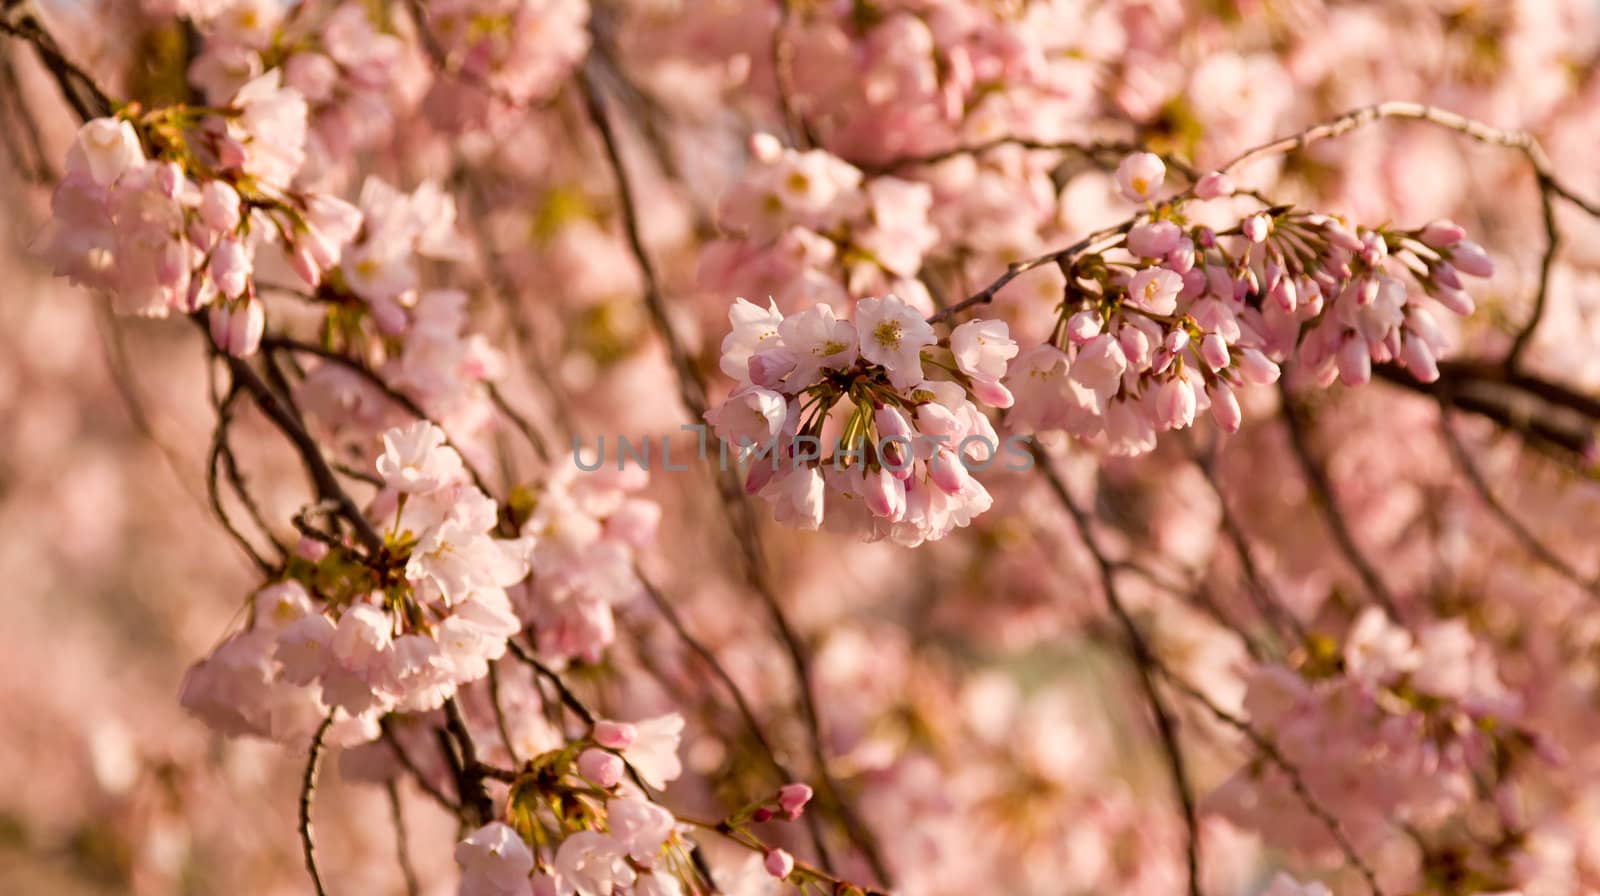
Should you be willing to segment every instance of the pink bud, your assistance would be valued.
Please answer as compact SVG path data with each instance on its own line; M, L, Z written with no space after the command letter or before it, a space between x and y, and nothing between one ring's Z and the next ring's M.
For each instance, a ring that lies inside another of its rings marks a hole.
M1268 385L1276 382L1280 375L1279 366L1270 360L1256 348L1245 348L1240 351L1240 371L1246 382L1255 385Z
M1157 413L1160 424L1167 429L1182 429L1192 424L1196 410L1196 398L1192 386L1184 376L1175 376L1163 383L1157 395Z
M1462 289L1464 285L1455 268L1448 262L1439 262L1432 266L1430 274L1435 281L1444 286L1455 289Z
M1336 221L1328 220L1324 225L1322 231L1332 245L1352 253L1360 253L1366 248L1366 244L1356 235L1346 229Z
M1401 363L1419 382L1428 383L1435 382L1439 377L1439 372L1433 351L1426 341L1408 332L1403 339L1399 359Z
M1460 272L1474 277L1487 278L1493 276L1494 270L1493 263L1483 248L1470 240L1462 240L1452 249L1449 258Z
M755 353L748 360L748 373L752 384L769 389L776 389L781 385L783 378L795 368L795 358L787 351L779 349Z
M1299 296L1294 279L1289 276L1282 276L1271 292L1271 296L1285 312L1294 312L1299 305Z
M1271 220L1266 214L1258 214L1252 216L1241 223L1242 232L1251 242L1260 243L1265 241L1271 228Z
M1122 327L1118 334L1117 339L1120 349L1125 357L1127 366L1137 370L1142 370L1149 366L1152 360L1152 342L1149 335L1137 326L1130 324Z
M864 499L868 508L875 516L892 521L899 521L904 515L906 508L906 495L904 483L890 469L880 468L875 470L867 471L864 475Z
M764 867L769 874L778 879L785 879L794 871L794 859L789 853L780 848L775 848L768 851L765 856Z
M1008 388L998 381L973 379L971 383L974 396L980 403L997 408L1010 408L1014 403L1014 397Z
M1163 342L1163 346L1166 351L1175 354L1181 351L1190 344L1190 338L1187 331L1180 329L1169 331Z
M1196 253L1195 246L1192 240L1186 238L1179 241L1178 245L1166 255L1166 266L1178 273L1188 276L1195 268L1196 262Z
M929 460L929 478L935 486L950 495L960 495L970 477L963 463L952 452L940 451Z
M602 749L590 748L581 752L577 761L578 772L585 778L604 789L608 789L617 785L622 779L625 769L622 759L615 754Z
M791 783L780 788L778 795L779 807L792 819L797 818L813 796L813 788L803 783Z
M297 244L289 254L290 265L296 274L308 286L314 289L320 284L321 270L317 264L309 248Z
M1462 316L1470 316L1475 310L1475 303L1471 297L1461 290L1438 286L1429 293L1450 311Z
M1349 333L1337 352L1337 362L1340 378L1347 386L1364 386L1371 378L1371 355L1366 341L1353 333Z
M1230 359L1227 343L1221 334L1213 332L1208 334L1202 338L1199 348L1199 353L1203 361L1214 371L1221 369L1229 365Z
M1194 190L1196 197L1202 200L1211 200L1231 196L1235 191L1235 186L1229 175L1219 172L1211 172L1201 177L1195 185Z
M1423 228L1419 236L1421 242L1430 247L1439 250L1450 248L1461 242L1465 237L1466 233L1464 228L1446 219L1441 219L1430 223Z
M1066 331L1069 341L1075 344L1083 344L1100 334L1102 327L1102 321L1100 315L1094 311L1084 310L1074 314L1067 320Z
M591 736L595 742L601 746L615 750L624 750L631 746L637 735L635 727L631 724L606 720L599 720L594 724Z
M328 545L317 539L304 535L299 541L296 548L296 554L303 559L312 563L320 562L329 552Z
M264 309L258 300L249 299L240 306L231 308L223 306L214 307L210 313L209 323L213 340L221 350L234 357L243 358L253 355L258 349L265 327Z
M208 181L202 191L199 212L201 218L207 226L223 233L231 233L237 229L241 221L240 197L236 191L224 181Z
M1364 278L1360 283L1356 296L1356 304L1364 307L1372 304L1378 296L1380 289L1380 285L1376 278Z
M159 163L155 169L157 190L169 198L177 198L186 180L182 169L177 163L170 161Z
M767 807L759 807L751 812L751 820L755 823L765 823L771 820L774 816L773 811Z
M1136 226L1129 231L1126 240L1127 249L1134 254L1144 258L1158 258L1166 256L1177 248L1182 235L1177 225L1169 221L1151 221Z
M224 297L236 298L244 292L253 271L252 263L244 249L235 239L224 239L213 249L209 265L210 274Z
M1217 379L1206 389L1210 399L1212 416L1223 431L1230 433L1237 433L1242 421L1242 412L1236 396L1227 382Z

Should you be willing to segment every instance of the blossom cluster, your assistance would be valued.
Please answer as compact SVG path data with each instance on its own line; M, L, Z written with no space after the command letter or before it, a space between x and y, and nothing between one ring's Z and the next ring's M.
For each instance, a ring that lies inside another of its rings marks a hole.
M1053 340L1026 350L1012 365L1007 383L1018 397L1013 423L1030 431L1061 429L1102 444L1110 454L1135 455L1153 450L1159 432L1188 428L1207 409L1225 432L1237 431L1243 418L1236 389L1277 381L1281 364L1289 360L1313 382L1326 386L1336 377L1351 386L1367 383L1374 363L1395 362L1426 383L1438 378L1436 358L1446 347L1446 335L1426 303L1411 295L1393 270L1409 272L1439 307L1464 316L1474 309L1460 275L1488 277L1493 269L1486 255L1451 222L1441 221L1416 230L1356 228L1328 215L1279 206L1256 212L1223 229L1189 222L1190 205L1232 197L1235 189L1227 175L1207 174L1188 194L1163 203L1158 199L1167 171L1160 158L1145 152L1125 158L1116 176L1126 198L1151 205L1104 245L1064 263L1068 282Z
M1336 653L1312 655L1300 669L1261 664L1247 675L1244 707L1258 734L1269 739L1317 804L1334 812L1344 836L1361 851L1381 844L1395 822L1428 828L1474 798L1474 788L1516 762L1550 758L1520 723L1521 703L1500 680L1494 658L1461 619L1431 622L1414 635L1371 606L1356 619ZM1334 841L1325 821L1308 812L1283 766L1261 761L1240 770L1207 798L1215 812L1265 832L1273 845L1313 855L1333 849ZM1502 821L1514 827L1520 820L1510 813Z
M590 11L588 0L450 0L430 4L422 27L430 29L446 59L448 76L435 81L424 105L431 119L443 128L465 130L488 126L517 106L549 99L588 51L590 38L587 28Z
M357 3L338 4L325 12L308 3L293 7L267 0L243 0L197 15L207 36L188 68L188 80L212 103L223 103L242 85L270 70L281 70L284 84L304 97L308 107L306 162L298 180L321 183L343 168L351 154L367 149L394 132L398 110L406 110L426 84L415 76L423 64L416 47L381 27L368 6Z
M525 502L527 517L520 532L533 543L530 558L535 574L512 594L520 617L532 628L539 651L550 658L597 662L616 636L614 608L629 605L642 597L645 589L636 568L636 553L653 545L662 510L658 504L635 494L648 483L648 473L636 467L580 473L573 467L557 470L537 486L513 499L519 505Z
M257 593L254 623L190 670L183 688L183 705L223 731L281 738L286 732L275 721L275 705L283 698L284 684L306 689L306 699L328 711L338 709L349 724L345 742L356 743L377 737L379 720L390 711L423 712L438 708L462 685L486 677L489 662L505 654L507 640L522 629L505 589L528 576L527 542L493 537L498 524L498 507L466 478L461 459L435 425L424 421L384 434L385 449L376 466L385 485L369 513L385 537L385 557L366 557L337 542L308 538L301 548L300 576Z
M254 281L255 258L259 245L276 241L300 277L312 286L340 260L342 249L361 227L360 212L331 195L294 193L290 184L303 163L307 107L301 94L282 85L280 71L275 69L241 86L224 107L212 111L170 106L144 115L96 119L83 125L68 156L67 173L52 198L52 218L35 247L61 277L111 294L117 313L160 317L209 309L215 341L225 351L242 357L256 351L265 324Z
M700 284L708 290L724 290L733 285L766 290L781 307L798 309L824 302L843 312L853 298L892 293L923 309L932 307L927 288L916 276L940 236L929 220L934 198L928 185L892 177L867 178L861 170L824 150L801 151L783 146L775 137L761 133L750 140L752 160L718 204L718 221L730 236L708 246L700 262Z
M799 528L844 532L869 540L888 538L907 546L941 538L990 508L993 499L968 468L994 464L1002 446L988 417L973 399L995 408L1011 405L1011 395L1000 381L1018 348L1001 321L972 321L957 328L942 346L919 311L893 295L857 301L853 320L838 319L829 305L818 304L786 318L773 303L765 310L741 298L729 313L733 328L722 344L721 366L740 386L705 416L723 442L753 453L745 486L772 504L776 519ZM834 437L835 453L823 457L823 438Z

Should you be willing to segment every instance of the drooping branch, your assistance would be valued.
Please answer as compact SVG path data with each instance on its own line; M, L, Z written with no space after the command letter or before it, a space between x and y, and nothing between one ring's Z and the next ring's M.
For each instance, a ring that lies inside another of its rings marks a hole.
M1389 589L1357 542L1351 529L1336 501L1332 484L1326 470L1312 452L1310 435L1304 409L1300 406L1280 379L1279 388L1290 446L1301 467L1309 489L1329 528L1337 545L1361 580L1367 591L1393 622L1404 625L1403 618Z
M1187 889L1190 896L1200 896L1200 848L1196 803L1177 729L1177 721L1155 682L1155 674L1159 667L1154 651L1132 617L1121 598L1114 566L1094 535L1089 517L1074 501L1046 452L1034 444L1032 448L1035 467L1057 500L1073 521L1079 537L1095 563L1099 584L1114 618L1122 632L1142 690L1151 710L1187 832L1185 855L1187 870Z
M725 518L740 547L744 575L752 590L760 597L786 651L795 678L816 772L827 803L839 813L851 840L867 858L880 882L892 886L891 875L873 836L845 796L828 765L807 648L789 620L768 577L757 536L756 521L731 471L721 471L717 486ZM584 99L592 123L598 132L617 187L626 238L645 282L645 301L659 336L665 342L676 377L681 401L696 422L704 418L709 406L705 381L686 350L671 321L659 281L642 238L633 188L617 137L595 81L586 73L581 75ZM832 870L824 839L814 835L813 842L823 866Z
M328 896L317 865L316 850L312 821L312 810L318 774L323 753L323 741L335 717L330 713L318 726L311 741L308 760L304 770L298 805L298 827L306 869L311 878L316 896Z

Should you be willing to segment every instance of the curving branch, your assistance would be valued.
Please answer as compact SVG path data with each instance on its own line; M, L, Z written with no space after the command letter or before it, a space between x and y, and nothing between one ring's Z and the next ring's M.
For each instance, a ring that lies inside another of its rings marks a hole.
M1072 519L1081 541L1095 562L1100 585L1108 605L1122 632L1142 690L1152 712L1187 832L1185 854L1187 869L1187 889L1190 896L1199 896L1200 858L1199 833L1196 804L1184 754L1178 736L1176 718L1156 685L1154 676L1159 667L1155 653L1122 601L1115 577L1116 568L1093 535L1090 518L1073 500L1064 482L1056 472L1048 454L1036 444L1031 449L1037 469L1062 507Z
M1404 622L1393 596L1377 571L1358 544L1335 499L1332 485L1326 470L1312 453L1305 411L1295 401L1281 379L1278 385L1283 407L1283 415L1291 447L1301 467L1309 488L1328 525L1336 543L1375 601L1392 621L1403 626Z
M744 578L762 602L787 653L800 697L800 705L807 729L812 757L826 802L837 811L850 839L867 859L881 883L892 887L892 878L873 835L849 801L829 769L807 648L785 613L769 578L758 540L755 519L735 477L723 470L716 479L724 515L740 547ZM580 81L588 114L600 137L618 192L627 240L645 281L645 301L656 329L666 346L676 375L680 399L695 421L703 419L709 407L705 382L672 325L658 277L643 242L631 179L621 156L620 144L594 79L585 71ZM832 870L824 839L814 835L813 842L823 866Z
M311 816L317 778L323 753L323 741L335 718L331 712L318 726L311 741L308 760L303 775L298 805L298 825L305 865L313 884L316 896L328 896L316 862L316 849Z

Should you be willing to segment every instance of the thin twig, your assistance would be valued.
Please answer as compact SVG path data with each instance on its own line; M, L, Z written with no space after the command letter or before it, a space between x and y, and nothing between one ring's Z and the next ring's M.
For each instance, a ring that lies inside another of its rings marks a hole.
M1285 383L1279 380L1279 388L1290 445L1301 467L1310 489L1338 545L1370 594L1394 623L1404 625L1403 619L1391 593L1376 570L1357 543L1349 526L1335 500L1332 485L1326 471L1312 453L1306 423L1302 416L1303 411L1291 396Z
M1241 732L1251 741L1258 751L1289 778L1291 788L1303 805L1327 830L1349 863L1357 869L1366 882L1373 896L1383 896L1383 892L1373 871L1361 857L1349 840L1337 818L1312 795L1299 768L1287 760L1274 742L1256 730L1249 722L1230 713L1218 705L1196 687L1183 680L1158 660L1157 669L1174 688L1199 703L1220 721Z
M1456 464L1479 497L1506 530L1536 559L1593 596L1600 596L1600 590L1557 554L1520 521L1494 493L1487 479L1476 464L1451 423L1448 406L1441 404L1440 432Z
M1549 180L1542 174L1538 174L1542 218L1545 234L1545 250L1541 258L1537 290L1530 318L1516 333L1506 355L1504 363L1508 370L1516 371L1522 356L1543 319L1546 310L1552 269L1560 247L1561 240Z
M304 770L298 806L299 831L306 868L312 881L317 896L328 896L316 862L316 850L311 817L317 777L323 753L323 741L333 722L334 717L331 712L318 726L312 738L308 760Z
M1200 863L1199 832L1195 797L1189 778L1185 759L1177 733L1177 722L1155 682L1154 673L1159 666L1152 649L1122 601L1115 580L1115 568L1095 538L1087 515L1073 500L1046 453L1035 444L1032 448L1036 469L1049 485L1058 502L1073 520L1081 540L1095 562L1101 587L1108 604L1124 635L1130 655L1134 662L1141 687L1152 711L1187 832L1185 855L1187 870L1187 889L1190 896L1199 896Z
M873 835L844 795L828 766L807 649L787 617L768 578L755 533L755 523L737 482L726 473L718 476L718 489L725 517L740 546L746 580L763 603L785 649L796 680L812 755L825 802L836 809L852 841L867 858L880 882L892 887L888 868ZM622 158L619 141L607 115L603 101L590 75L583 73L580 81L590 118L600 136L617 187L626 237L645 282L645 302L659 335L665 343L677 377L680 399L695 421L702 420L709 407L705 382L671 323L660 284L642 238L632 183ZM823 866L832 868L823 838L812 838Z
M394 780L385 782L385 789L389 804L391 820L395 830L396 853L407 896L417 896L420 892L420 885L410 856L406 826L404 818L402 802L398 787Z

